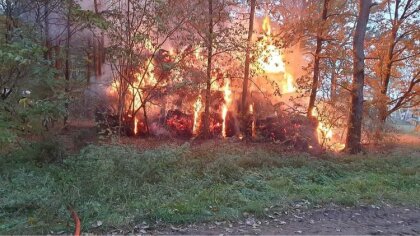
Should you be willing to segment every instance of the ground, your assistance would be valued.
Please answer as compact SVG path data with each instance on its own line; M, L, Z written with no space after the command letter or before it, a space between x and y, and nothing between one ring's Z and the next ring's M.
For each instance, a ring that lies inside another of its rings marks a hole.
M131 231L133 233L169 234L232 235L244 234L249 235L253 234L274 235L300 235L314 235L316 234L327 235L415 235L420 234L420 209L399 207L389 205L382 207L371 205L352 207L340 207L335 205L324 207L318 207L314 209L302 209L302 204L297 204L289 210L279 212L268 210L267 215L264 219L258 219L248 216L242 220L235 222L224 221L199 224L152 228L148 225L144 224L140 224ZM116 230L110 233L130 233Z
M419 234L420 204L420 136L406 134L397 142L387 148L373 148L360 155L350 156L345 154L327 153L317 156L296 152L287 147L276 144L247 142L233 139L206 141L150 138L146 139L97 139L95 131L90 124L81 123L50 138L33 143L21 143L21 149L0 155L0 234L68 234L75 229L67 208L72 207L81 218L82 232L99 233L150 234Z

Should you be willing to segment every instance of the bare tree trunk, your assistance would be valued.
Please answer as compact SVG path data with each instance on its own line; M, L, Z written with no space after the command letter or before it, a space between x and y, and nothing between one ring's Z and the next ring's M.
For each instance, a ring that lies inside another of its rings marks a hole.
M98 64L99 66L100 62L98 59L98 41L94 36L93 41L93 53L92 57L93 61L93 65L94 75L97 76L99 75Z
M70 74L70 51L71 31L71 20L72 2L70 1L68 6L67 19L66 27L67 27L66 43L65 48L65 81L66 79L65 92L69 92ZM69 103L66 101L65 105L66 113L64 117L64 127L68 126L67 125L68 119L68 113Z
M208 24L209 28L208 36L207 49L208 53L207 58L207 75L205 99L205 107L203 123L203 127L202 134L203 138L208 138L210 135L210 115L211 93L211 84L212 77L211 75L212 71L212 67L213 45L213 2L212 0L208 0L209 8L209 20Z
M98 14L99 11L98 0L94 0L94 9L96 14Z
M150 134L149 129L149 125L147 112L146 103L141 106L143 106L143 110L144 122L146 130L146 135L149 135Z
M250 54L252 42L253 29L255 12L256 4L256 0L251 0L250 5L251 3L250 15L249 24L248 35L246 52L245 59L245 69L244 74L243 89L242 93L241 114L241 125L242 133L245 134L246 128L246 124L247 122L245 120L248 109L247 108L248 85L249 76L250 72Z
M11 0L6 0L6 3L4 11L5 13L5 30L6 28L5 35L5 39L7 43L11 41L12 37L12 32L14 28L14 25L12 3L9 1Z
M88 42L86 53L87 58L86 65L86 81L88 86L90 83L91 73L92 69L92 65L91 61L92 59L91 44L92 40L89 39Z
M312 116L312 111L315 105L316 96L318 88L320 71L320 53L322 49L323 38L322 37L324 24L327 19L328 5L329 0L324 0L323 7L322 15L321 18L322 22L320 26L319 27L316 39L316 46L314 62L314 70L313 75L311 92L309 102L307 113L307 116L310 117Z
M331 78L331 90L330 99L331 101L335 101L336 100L337 90L337 75L336 71L337 67L336 65L337 61L334 59L332 59L331 64L332 69Z
M367 25L372 4L372 0L359 0L359 12L353 42L353 79L351 93L351 103L346 141L346 147L348 152L353 154L361 152L361 136L363 112L363 102L364 72L365 63L364 62L365 57L364 52L364 43Z
M55 64L55 69L59 71L63 70L62 69L62 64L61 49L60 45L56 45L52 48L54 48Z
M47 59L51 59L51 47L50 36L49 13L49 3L47 0L44 7L44 22L45 46L47 50L46 51L44 55L44 58Z
M103 47L104 39L103 32L101 32L101 34L100 38L94 41L94 55L95 75L97 76L102 75L102 64L104 63L103 56ZM95 13L98 14L99 14L99 5L98 0L94 0L94 5Z
M398 13L400 2L400 0L396 0L394 6L395 4L394 20L393 18L391 33L389 40L388 38L389 45L386 56L385 61L385 69L383 73L381 88L381 95L379 105L380 121L384 124L386 120L388 115L387 100L387 95L391 74L393 63L394 50L396 42L397 32L399 28L398 17Z

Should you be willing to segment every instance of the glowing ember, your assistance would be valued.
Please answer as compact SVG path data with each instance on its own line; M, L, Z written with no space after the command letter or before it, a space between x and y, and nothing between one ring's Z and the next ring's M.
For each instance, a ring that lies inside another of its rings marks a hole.
M226 119L229 108L232 101L231 95L232 93L230 89L230 81L231 80L227 79L223 91L224 89L224 102L225 102L222 109L222 117L223 121L222 128L222 136L225 137L226 137L226 125L227 121Z
M336 143L332 145L331 145L330 149L336 152L338 152L344 150L346 146L345 145L345 144L340 143Z
M203 104L202 103L202 98L200 94L194 104L194 118L193 131L193 135L195 135L197 134L199 129L200 123L199 116L200 118L200 112L202 108Z

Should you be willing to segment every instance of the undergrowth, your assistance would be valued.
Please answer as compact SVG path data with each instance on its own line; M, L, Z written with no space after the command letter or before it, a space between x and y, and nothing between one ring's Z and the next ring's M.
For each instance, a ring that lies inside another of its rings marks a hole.
M66 206L71 206L79 215L82 221L83 232L90 231L93 223L99 220L103 222L102 230L106 231L114 227L131 227L136 223L143 222L186 223L212 220L239 219L243 212L264 216L264 208L272 206L287 208L292 202L305 200L311 205L319 205L331 203L352 206L363 203L380 204L384 202L419 206L420 160L418 151L393 152L384 156L374 155L313 158L305 154L284 154L257 147L249 147L239 144L206 145L192 146L186 144L178 147L168 146L150 150L140 150L127 146L90 146L84 149L77 155L63 158L60 150L47 145L46 150L36 145L29 146L21 150L0 158L0 234L46 233L63 231L69 233L74 228ZM47 152L51 157L45 162L42 157Z

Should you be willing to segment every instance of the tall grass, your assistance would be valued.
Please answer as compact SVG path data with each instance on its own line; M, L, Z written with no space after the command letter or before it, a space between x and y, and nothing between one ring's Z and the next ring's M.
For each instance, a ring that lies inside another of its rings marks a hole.
M29 147L4 157L0 157L0 233L45 233L61 231L72 232L72 222L66 207L70 205L76 210L81 219L84 232L91 230L91 225L98 220L103 222L102 231L115 227L129 227L137 222L148 221L152 223L158 220L167 223L181 223L240 218L243 212L247 212L262 216L266 207L273 206L287 208L291 202L304 200L313 205L333 203L349 206L365 203L379 204L386 202L419 206L420 161L419 152L410 151L391 153L384 156L370 155L366 156L314 158L304 154L293 155L280 153L257 147L246 147L241 144L226 144L191 146L186 144L179 147L168 146L150 150L140 150L127 146L89 146L76 155L48 164L39 160L39 148Z

